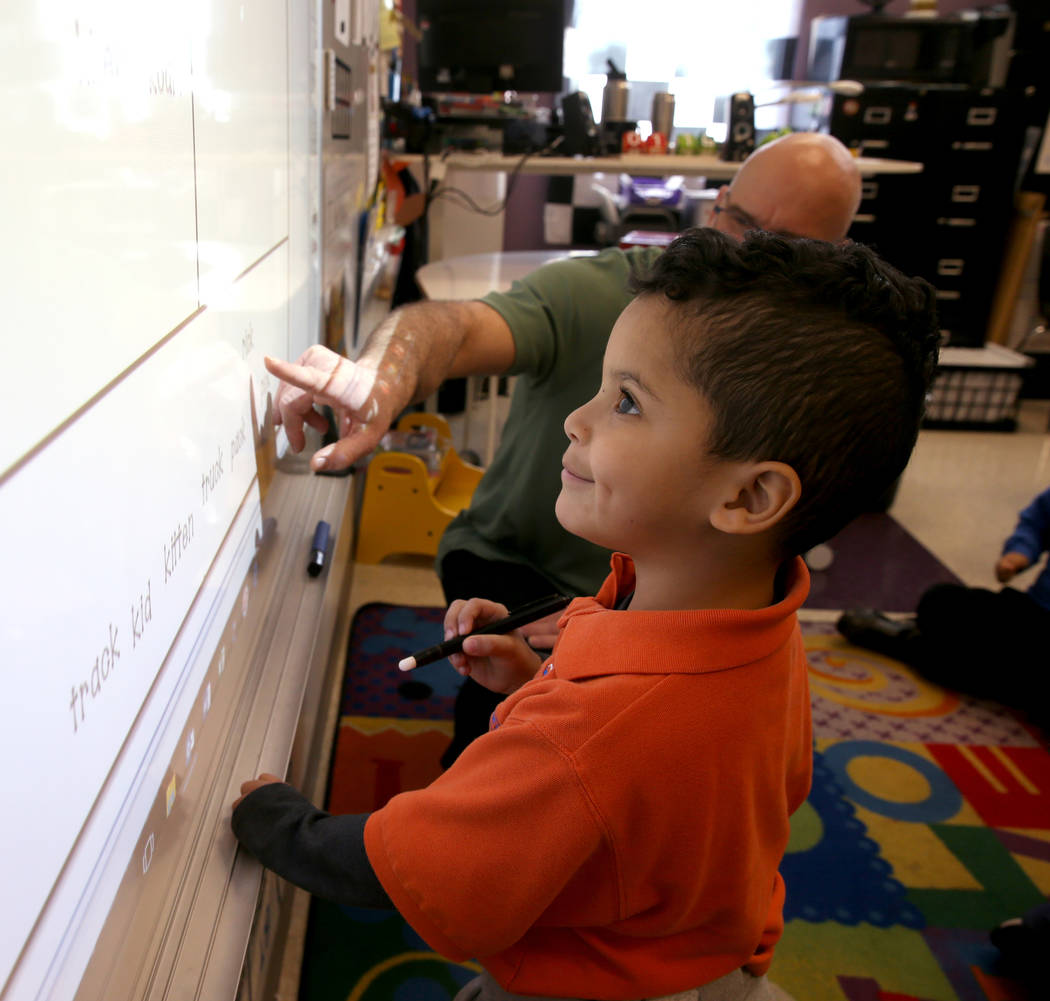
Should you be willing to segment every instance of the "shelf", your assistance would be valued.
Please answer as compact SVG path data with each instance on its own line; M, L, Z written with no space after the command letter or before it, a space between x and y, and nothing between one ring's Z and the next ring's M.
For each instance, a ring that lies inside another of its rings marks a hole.
M488 151L468 152L458 151L443 155L437 154L428 157L431 176L439 178L447 170L514 172L537 175L569 175L604 172L627 173L637 176L702 176L714 179L729 179L740 169L741 163L725 161L711 155L633 154L599 157L564 157L535 155L524 159L521 155L508 156ZM857 164L863 176L882 174L916 174L922 172L923 164L911 161L857 157ZM387 153L393 161L406 163L410 166L423 164L423 154Z

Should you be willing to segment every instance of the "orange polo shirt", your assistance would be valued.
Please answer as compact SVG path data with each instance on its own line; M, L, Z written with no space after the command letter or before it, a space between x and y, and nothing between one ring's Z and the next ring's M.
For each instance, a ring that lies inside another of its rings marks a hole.
M806 659L795 613L807 595L809 576L800 558L788 567L785 598L762 610L615 611L618 599L634 590L631 559L616 553L612 573L596 598L576 599L564 613L553 655L537 676L499 705L490 732L470 745L451 768L425 789L400 794L369 818L365 830L366 851L379 879L401 914L435 950L455 960L477 958L506 990L523 993L625 1000L670 993L708 983L740 966L762 975L783 929L784 884L777 870L789 835L789 817L809 793L812 753Z

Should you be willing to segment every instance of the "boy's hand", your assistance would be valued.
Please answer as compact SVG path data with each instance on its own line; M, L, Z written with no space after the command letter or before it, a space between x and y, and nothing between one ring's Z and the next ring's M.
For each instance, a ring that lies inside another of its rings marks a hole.
M471 677L480 684L494 692L511 693L533 677L539 666L538 656L526 643L519 629L507 634L490 634L470 637L464 640L462 653L450 655L449 660L460 674ZM507 615L508 609L501 604L477 598L466 600L458 599L449 606L444 621L446 639L465 634Z
M1023 554L1016 552L1008 552L1001 557L995 566L995 573L999 582L1005 583L1012 579L1016 574L1027 568L1030 564L1029 558Z
M261 787L268 784L284 782L278 776L268 773L261 773L257 779L249 780L242 783L240 789L241 795L233 802L231 810L235 810L245 797L252 792Z

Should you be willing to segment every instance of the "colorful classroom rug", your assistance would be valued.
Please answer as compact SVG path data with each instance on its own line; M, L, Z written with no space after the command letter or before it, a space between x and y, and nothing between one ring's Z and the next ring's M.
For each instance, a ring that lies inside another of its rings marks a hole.
M948 693L917 678L901 664L847 645L824 614L803 612L803 628L810 659L816 767L811 795L793 819L791 840L782 869L788 888L785 931L770 975L799 1001L1037 1001L1037 996L1010 979L987 935L990 928L1050 897L1050 753L1045 739L1018 716L1000 707ZM441 662L404 677L395 668L401 656L432 643L439 636L443 610L374 604L360 609L354 623L328 807L337 813L375 810L397 792L426 784L439 773L438 759L451 734L451 709L459 677ZM473 964L451 964L438 956L393 912L354 910L314 901L303 968L302 1001L445 1001L476 972Z

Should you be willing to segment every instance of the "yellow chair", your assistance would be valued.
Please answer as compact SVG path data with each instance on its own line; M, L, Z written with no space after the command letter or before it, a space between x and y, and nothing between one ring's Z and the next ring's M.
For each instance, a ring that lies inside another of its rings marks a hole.
M424 413L405 414L397 424L397 430L410 430L417 427L436 428L442 456L439 470L433 475L419 456L397 451L376 452L369 462L357 532L355 559L363 563L378 563L388 555L406 553L435 556L440 536L453 517L468 505L484 470L462 460L452 446L451 430L443 416Z

